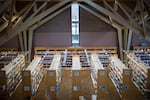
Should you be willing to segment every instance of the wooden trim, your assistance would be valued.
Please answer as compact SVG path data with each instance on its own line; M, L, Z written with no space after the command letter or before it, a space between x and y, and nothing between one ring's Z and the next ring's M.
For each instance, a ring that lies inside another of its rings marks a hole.
M150 49L150 46L135 46L134 45L133 50L144 49Z
M0 48L0 51L18 51L18 48Z
M74 51L78 50L82 50L86 49L89 50L87 49L96 50L102 49L103 51L103 49L110 50L108 49L114 50L114 53L117 53L117 47L115 46L96 46L98 47L94 46L90 46L92 47L89 46L87 47L35 47L34 50L34 54L36 55L38 50L46 50L44 51L49 50L54 50L55 51L60 50L64 50L65 52L65 49L70 50L76 50Z

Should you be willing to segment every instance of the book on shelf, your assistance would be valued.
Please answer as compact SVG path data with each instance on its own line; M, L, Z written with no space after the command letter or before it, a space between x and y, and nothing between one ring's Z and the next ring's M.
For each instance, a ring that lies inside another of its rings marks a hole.
M3 94L4 93L3 97L4 96L8 96L8 97L12 95L15 90L20 84L22 80L21 79L21 71L25 69L25 55L23 54L18 54L18 56L7 65L3 68L0 70L0 78L1 76L0 81L0 88L1 86L0 90L1 88L0 94Z

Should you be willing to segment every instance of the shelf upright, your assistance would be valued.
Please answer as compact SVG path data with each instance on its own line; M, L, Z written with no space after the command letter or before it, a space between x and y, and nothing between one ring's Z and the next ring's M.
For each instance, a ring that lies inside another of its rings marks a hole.
M122 100L130 100L131 98L131 92L132 88L131 83L132 72L131 69L126 67L125 64L123 64L119 58L115 55L110 57L111 63L109 64L110 68L110 72L109 75L119 95Z
M7 99L13 94L16 89L20 84L22 80L21 79L21 71L25 69L25 55L23 54L18 54L18 56L7 65L3 68L0 70L0 98L4 98L4 99L8 98Z
M131 52L127 54L128 61L128 65L133 71L132 75L133 73L132 81L134 84L146 98L150 98L150 66L146 63L144 62L150 62L149 59L150 57L146 57L148 56L144 57L144 55L143 53L139 53L137 58L137 56L136 56L134 52ZM140 58L141 57L142 57L142 59ZM143 58L143 56L144 58L143 60Z
M33 97L37 95L36 94L38 90L40 84L43 78L43 74L42 71L43 73L42 69L41 58L40 56L36 56L32 61L27 67L26 69L22 71L22 85L23 83L22 87L23 91L23 95L24 99L28 99Z
M60 88L61 74L61 54L58 53L54 55L52 62L49 68L48 67L47 72L46 78L47 80L46 79L47 89L47 95L50 100L57 100L57 96L59 93Z
M93 83L96 83L96 87L95 85L97 92L97 100L102 99L102 100L107 98L108 90L108 86L109 84L108 79L108 75L107 71L103 66L99 59L97 54L96 53L92 53L91 56L91 61L92 67L91 65L92 69L91 67L92 71L91 70L92 73L91 74L93 81Z
M80 60L80 56L78 55L73 55L72 58L72 100L79 100L79 97L83 95L82 90L81 84L83 83L81 83L82 79L81 81L82 73Z

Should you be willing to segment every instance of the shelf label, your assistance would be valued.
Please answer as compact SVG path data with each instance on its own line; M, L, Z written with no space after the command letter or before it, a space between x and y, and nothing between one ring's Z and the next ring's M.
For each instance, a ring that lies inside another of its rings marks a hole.
M106 86L104 85L103 85L99 87L101 90L105 91L106 90Z
M0 77L3 77L4 76L4 72L0 72Z
M54 76L54 72L49 72L49 76Z
M55 87L54 86L50 86L50 91L55 91Z
M51 100L51 96L48 92L47 94L48 100Z
M129 85L125 85L124 88L127 92L129 89Z
M23 75L24 76L29 76L29 73L28 72L24 72Z
M76 91L80 90L80 86L73 86L73 91Z
M125 71L125 75L128 76L130 75L130 71Z
M28 86L24 86L24 91L30 91L30 87Z
M104 76L105 74L105 72L104 71L100 71L100 76Z
M74 76L79 76L79 72L77 71L75 71L74 74Z

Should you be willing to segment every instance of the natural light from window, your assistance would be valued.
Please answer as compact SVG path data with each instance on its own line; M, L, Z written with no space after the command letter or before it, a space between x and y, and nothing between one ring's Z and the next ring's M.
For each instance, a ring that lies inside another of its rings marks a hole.
M79 5L77 3L73 3L75 4L72 4L71 9L71 15L72 17L71 16L72 28L72 46L79 46Z

